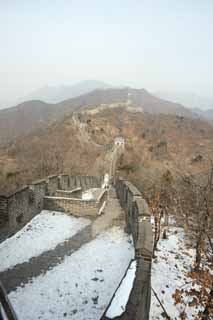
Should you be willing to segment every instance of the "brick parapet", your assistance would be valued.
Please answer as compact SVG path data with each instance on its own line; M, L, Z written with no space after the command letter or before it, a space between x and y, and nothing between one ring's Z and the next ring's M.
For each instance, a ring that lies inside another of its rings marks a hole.
M84 216L96 217L102 205L106 198L106 194L107 192L108 191L104 190L99 197L98 201L92 200L84 200L76 198L67 197L63 197L45 196L44 199L44 209L49 210L60 211L72 214L72 215L77 216L83 217Z
M150 210L145 200L139 190L129 182L123 179L118 179L116 182L116 192L121 205L125 212L128 231L132 234L135 249L136 273L132 288L125 310L122 315L115 318L115 319L126 320L149 320L149 315L151 296L151 265L153 241L152 227L150 221ZM102 320L108 320L106 313L110 305L110 303L101 319Z
M15 191L10 193L0 194L0 228L4 228L7 224L9 228L9 233L15 232L22 227L33 217L41 211L44 207L44 197L48 195L49 196L54 196L57 190L62 188L67 189L76 189L77 187L81 187L81 183L83 184L84 188L101 187L101 180L95 176L74 177L66 175L58 175L60 176L53 175L55 176L50 176L45 179L35 181L28 185L18 189Z
M57 197L67 197L71 198L76 197L80 197L82 194L82 189L83 188L79 187L71 190L56 190L55 195Z

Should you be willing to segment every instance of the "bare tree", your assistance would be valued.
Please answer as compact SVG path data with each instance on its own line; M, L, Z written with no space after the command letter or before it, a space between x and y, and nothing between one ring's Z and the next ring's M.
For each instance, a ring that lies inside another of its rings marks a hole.
M212 319L213 315L212 310L212 297L213 279L210 271L213 261L212 229L213 217L213 167L212 162L208 172L193 176L192 175L180 176L176 185L175 192L175 199L178 206L178 211L181 216L178 221L188 228L185 228L187 238L191 241L189 242L195 249L195 255L193 269L187 274L193 284L192 288L181 289L180 291L178 288L173 296L176 302L176 304L181 303L188 307L193 306L199 307L200 310L195 318L196 320L201 319ZM182 319L187 319L187 315L184 312L180 315ZM186 297L190 297L190 299L183 299L184 295Z

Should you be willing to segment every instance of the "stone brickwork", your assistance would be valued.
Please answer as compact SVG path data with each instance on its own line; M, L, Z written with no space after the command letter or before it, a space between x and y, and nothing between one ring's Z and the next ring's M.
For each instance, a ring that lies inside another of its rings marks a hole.
M77 187L79 188L76 188L72 190L56 190L55 195L57 197L72 198L81 198L82 194L82 190L81 187Z
M2 203L0 210L0 216L3 220L2 227L7 226L11 231L15 231L23 226L37 214L43 209L43 199L46 193L47 185L45 180L42 180L35 182L30 185L17 190L16 192L7 194L3 196L0 196L0 203Z
M29 186L30 188L33 192L33 194L31 194L32 199L31 199L34 206L35 210L33 215L38 214L43 208L43 199L47 192L47 184L45 180L40 180L34 182Z
M30 219L33 215L34 208L33 201L33 193L28 186L25 187L12 194L8 196L8 205L9 221L9 225L11 228L17 224L22 225L26 222L30 220Z
M0 195L0 228L4 227L8 222L7 206L8 200L7 202L7 197L4 195Z
M95 177L87 177L89 176L81 177L70 177L66 175L62 175L58 176L51 176L46 179L34 182L33 183L18 190L12 193L0 195L0 228L7 228L9 233L10 234L17 231L21 228L30 220L44 208L44 196L54 196L58 189L76 189L77 187L81 187L81 183L83 183L83 187L91 188L95 187L97 188L101 187L101 178Z
M75 216L83 216L85 213L85 216L91 216L95 217L97 214L97 206L96 202L92 201L87 201L79 199L72 198L54 197L45 197L44 200L44 209L49 210L66 212L71 214Z
M68 175L60 175L59 178L59 189L66 190L70 189L70 185L68 184L70 184L69 177Z
M54 195L57 189L59 189L59 178L56 174L55 176L49 176L47 180L47 195L52 196Z
M60 211L72 214L72 215L80 217L88 216L91 217L96 217L98 214L99 210L102 206L104 201L106 200L107 192L106 190L103 190L98 200L84 200L75 198L65 197L50 197L48 196L44 197L44 209L49 210Z
M119 178L116 182L116 191L121 205L125 212L127 225L127 231L132 234L135 248L136 273L132 289L125 310L121 316L115 318L115 319L126 320L149 320L149 315L151 296L151 265L153 241L152 228L150 221L150 212L147 204L139 190L129 182ZM101 319L102 320L109 320L106 316L107 311L112 301L111 301L109 305Z
M71 190L75 188L81 187L80 182L75 176L70 176L69 179L69 189Z

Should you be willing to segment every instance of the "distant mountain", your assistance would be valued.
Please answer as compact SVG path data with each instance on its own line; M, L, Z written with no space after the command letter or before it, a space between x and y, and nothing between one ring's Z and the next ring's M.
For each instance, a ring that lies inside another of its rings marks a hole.
M209 109L213 109L213 98L203 97L192 93L182 92L159 92L154 94L157 94L155 95L162 99L166 99L177 103L180 103L186 107L193 109L203 109L201 110Z
M131 102L131 106L139 108L142 111L154 114L174 114L187 117L192 117L193 113L189 110L181 105L182 104L175 103L165 100L160 99L154 96L144 89L135 89L127 87L125 88L112 88L103 90L101 89L95 90L87 94L70 100L64 101L59 104L61 109L62 108L70 106L75 109L79 109L79 110L96 106L98 107L102 104L125 103L129 100Z
M186 107L191 109L191 111L197 115L197 116L207 120L213 120L213 98L203 97L200 96L192 93L178 92L159 92L155 94L160 98L167 99L174 102L179 103L180 103Z
M179 104L160 99L152 95L144 89L120 88L111 88L109 89L97 89L84 95L63 101L57 104L50 104L37 100L24 102L15 107L2 110L0 110L0 145L6 144L23 135L27 135L34 130L47 127L50 123L61 119L66 115L71 113L74 111L80 111L88 108L101 106L103 104L113 104L117 103L124 104L129 100L132 107L136 107L146 112L154 114L174 114L179 116L192 117L193 113Z
M99 89L110 88L111 86L103 82L94 80L86 80L88 81L83 81L78 83L71 86L46 86L37 90L34 91L30 94L19 99L18 103L31 100L39 100L43 101L47 103L58 103L64 100L70 99L87 93L96 89Z
M200 117L205 119L211 121L213 120L213 109L203 110L202 110L198 108L195 108L191 110Z
M40 128L46 124L47 124L50 118L50 114L52 114L51 106L41 101L29 101L18 105L18 106L0 110L0 145L3 145L14 140L22 135L26 135L36 129Z

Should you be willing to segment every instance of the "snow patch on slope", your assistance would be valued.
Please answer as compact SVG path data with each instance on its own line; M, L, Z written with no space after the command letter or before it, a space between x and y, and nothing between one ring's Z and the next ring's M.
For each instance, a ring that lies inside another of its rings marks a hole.
M186 285L186 282L191 281L187 276L187 272L191 271L191 268L194 260L195 250L191 249L185 247L184 234L183 229L171 227L170 230L168 240L160 239L158 247L159 251L156 252L157 257L152 264L152 286L166 310L171 319L180 319L179 315L183 310L183 306L174 304L174 300L172 296L175 292L176 289L180 289ZM152 292L152 297L150 315L150 320L164 320L163 310ZM184 309L187 314L187 319L191 320L195 319L195 314L200 310L195 310L195 308L188 308Z

